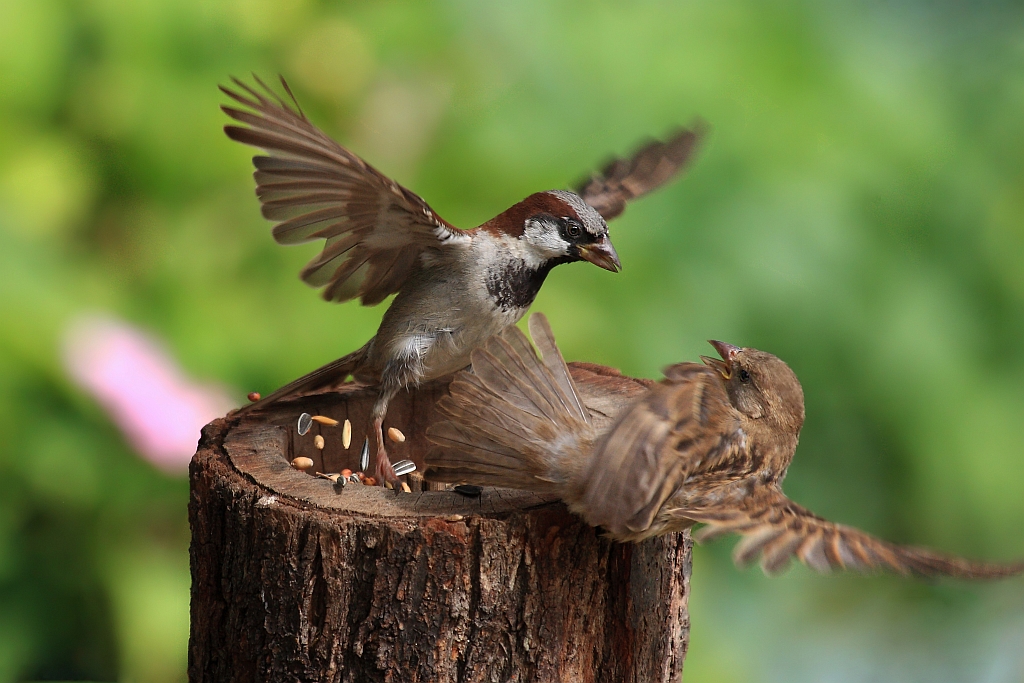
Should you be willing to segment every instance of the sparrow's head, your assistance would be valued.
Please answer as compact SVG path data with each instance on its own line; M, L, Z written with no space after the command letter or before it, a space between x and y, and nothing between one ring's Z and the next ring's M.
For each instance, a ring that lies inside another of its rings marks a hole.
M608 235L608 227L603 217L575 193L561 190L553 190L533 194L492 220L493 229L521 240L523 256L534 268L548 264L585 260L616 273L622 266Z
M703 362L721 374L732 404L738 410L752 419L764 420L792 434L798 434L804 421L804 398L802 388L795 374L786 363L774 355L751 348L741 348L719 341L709 341L721 356L722 360L701 356Z

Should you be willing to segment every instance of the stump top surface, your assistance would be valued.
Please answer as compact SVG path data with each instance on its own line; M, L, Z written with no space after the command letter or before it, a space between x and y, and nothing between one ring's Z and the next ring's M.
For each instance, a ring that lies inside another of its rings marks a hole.
M450 491L421 491L401 494L378 487L351 485L342 487L312 474L316 472L331 473L346 468L356 471L364 437L369 433L370 413L377 389L348 384L335 391L272 404L265 409L219 419L207 426L208 436L221 443L234 468L267 491L263 499L268 506L282 499L326 510L373 517L495 516L552 504L557 498L507 489L485 488L477 498ZM425 435L426 428L441 417L434 408L438 399L447 393L448 377L399 395L391 403L385 427L397 426L406 437L405 443L388 443L391 460L412 459L422 471L425 456L430 447ZM569 365L583 399L597 422L610 421L624 404L650 387L651 381L627 377L612 368L576 363ZM338 421L340 426L332 427L315 423L309 433L300 437L296 427L298 417L302 412L330 417ZM311 457L315 465L306 473L290 467L291 460L299 456ZM348 418L353 426L350 448L343 448L340 423ZM324 449L314 447L315 435L323 436Z

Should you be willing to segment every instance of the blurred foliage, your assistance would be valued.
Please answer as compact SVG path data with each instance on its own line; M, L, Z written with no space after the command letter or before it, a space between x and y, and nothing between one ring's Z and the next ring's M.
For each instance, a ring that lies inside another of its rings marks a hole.
M548 313L568 357L612 364L631 374L656 376L661 366L707 352L708 337L764 348L788 360L804 383L808 404L803 441L786 486L790 495L821 513L891 538L992 559L1024 555L1024 188L1024 11L1014 2L655 2L317 2L313 0L0 0L0 595L0 680L184 681L188 597L186 481L165 476L133 454L96 405L71 386L60 365L60 334L79 311L112 311L160 335L194 376L265 392L361 344L373 333L382 309L326 305L295 276L316 249L276 247L253 196L248 150L225 139L217 85L233 75L285 73L312 120L420 194L456 225L476 225L534 190L567 186L609 156L699 114L715 129L690 176L630 208L611 230L626 269L618 276L581 264L555 270L534 307ZM884 577L814 577L800 567L775 580L730 567L728 542L696 550L687 680L710 682L824 680L1017 681L1024 678L1024 590L1019 580L989 585L927 584Z

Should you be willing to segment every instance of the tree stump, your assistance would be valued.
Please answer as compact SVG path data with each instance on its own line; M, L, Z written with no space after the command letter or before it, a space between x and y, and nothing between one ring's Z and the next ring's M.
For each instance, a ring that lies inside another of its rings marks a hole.
M191 624L188 671L192 683L235 681L421 681L435 683L474 681L678 682L688 641L688 598L691 542L688 534L674 534L636 544L611 543L556 501L525 492L486 488L477 498L446 490L399 493L355 484L342 487L310 474L356 468L375 391L348 385L343 390L275 404L264 410L219 419L206 427L191 466ZM424 431L436 418L435 401L447 391L447 381L440 380L395 398L387 422L399 427L408 439L388 447L394 461L409 457L421 467L428 447ZM609 420L622 397L637 394L650 384L597 365L571 364L583 398L599 420ZM298 436L296 422L302 412L352 420L352 447L342 448L342 428L315 424L307 436ZM302 454L316 463L307 473L292 469L288 462ZM312 445L317 432L325 438L322 452Z

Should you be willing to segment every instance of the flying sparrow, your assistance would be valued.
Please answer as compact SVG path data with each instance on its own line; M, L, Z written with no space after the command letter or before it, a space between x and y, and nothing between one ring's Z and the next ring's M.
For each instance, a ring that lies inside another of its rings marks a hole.
M666 368L664 380L624 406L612 421L600 426L581 400L544 317L534 313L528 324L541 356L539 360L524 333L512 327L472 352L472 372L460 372L437 407L450 419L428 427L427 437L439 446L428 453L426 478L441 481L510 487L557 495L589 524L602 527L614 540L635 541L704 523L698 541L733 532L743 536L733 556L741 566L761 554L761 567L769 574L782 570L794 556L815 570L884 568L906 575L994 578L1021 573L1024 564L1003 565L975 562L923 549L895 545L856 529L824 520L787 498L780 487L795 452L804 417L804 397L798 378L784 362L767 352L711 341L723 359L702 357L704 364L682 363Z
M281 82L294 104L294 109L257 78L263 93L235 79L238 90L222 87L221 91L247 109L223 106L225 114L246 126L225 126L229 138L262 149L270 155L254 157L256 188L264 217L276 222L272 235L283 245L326 239L322 252L302 269L302 280L322 289L325 300L340 302L358 297L364 305L374 305L397 292L374 337L363 347L304 376L241 410L249 410L291 395L334 387L352 376L357 382L380 387L372 413L376 444L377 481L396 481L383 440L382 425L391 399L398 391L457 371L469 364L469 352L522 317L553 267L582 259L615 273L621 266L604 221L621 213L627 201L655 189L677 174L691 157L699 137L696 131L680 130L667 141L650 143L629 160L612 162L603 174L592 177L578 193L560 190L535 193L475 229L463 231L442 219L418 196L387 177L320 131L306 118L283 78Z

